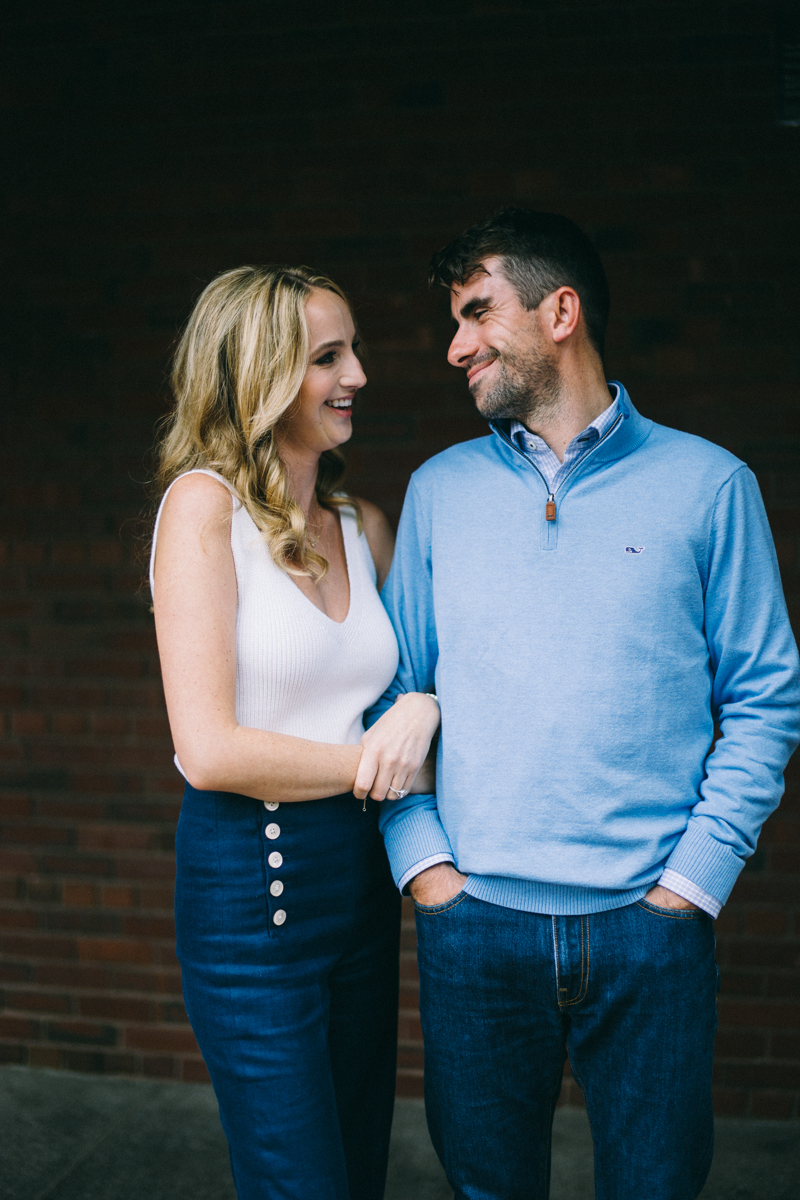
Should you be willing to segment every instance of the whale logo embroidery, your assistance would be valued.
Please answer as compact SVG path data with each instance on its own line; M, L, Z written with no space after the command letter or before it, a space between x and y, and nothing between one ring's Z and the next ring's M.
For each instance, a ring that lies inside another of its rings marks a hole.
M645 548L644 546L636 547L630 546L625 547L625 552L629 554L640 554Z

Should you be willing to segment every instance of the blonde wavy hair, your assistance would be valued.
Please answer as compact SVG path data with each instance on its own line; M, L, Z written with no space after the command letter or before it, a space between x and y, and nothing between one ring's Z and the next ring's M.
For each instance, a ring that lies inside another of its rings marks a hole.
M161 496L178 476L197 467L214 470L228 482L262 534L277 565L289 573L321 580L329 569L328 561L311 546L303 510L288 492L286 472L279 454L274 430L298 396L308 363L309 341L305 307L313 288L331 291L350 305L344 293L331 279L304 266L246 266L219 274L201 293L180 340L170 380L176 402L158 446L157 482ZM330 510L345 506L358 508L356 503L336 490L344 474L344 460L337 450L322 453L315 487L318 504Z

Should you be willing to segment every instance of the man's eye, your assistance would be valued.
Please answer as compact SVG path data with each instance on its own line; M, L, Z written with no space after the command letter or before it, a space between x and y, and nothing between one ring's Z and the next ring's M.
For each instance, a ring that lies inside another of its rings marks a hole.
M479 320L486 314L488 310L479 309L475 311L473 315L474 315L475 319Z

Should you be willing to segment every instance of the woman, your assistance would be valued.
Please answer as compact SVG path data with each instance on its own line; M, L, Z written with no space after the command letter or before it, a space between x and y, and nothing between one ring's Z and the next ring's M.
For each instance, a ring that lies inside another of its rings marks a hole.
M201 295L179 346L172 379L177 405L160 449L159 479L164 493L154 531L151 583L166 699L178 766L187 780L177 835L176 924L187 1010L216 1090L239 1200L380 1200L383 1194L394 1091L399 899L389 874L372 799L395 798L411 787L440 720L435 697L406 694L363 736L362 713L381 695L397 670L397 643L376 591L389 568L393 545L387 521L373 505L348 499L335 489L343 468L336 449L350 438L353 398L365 383L350 306L335 283L304 268L243 268L220 275Z

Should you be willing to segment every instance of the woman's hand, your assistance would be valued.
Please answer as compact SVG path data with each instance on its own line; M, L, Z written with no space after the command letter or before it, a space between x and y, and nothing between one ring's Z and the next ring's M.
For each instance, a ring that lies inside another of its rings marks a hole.
M363 800L367 795L376 800L397 798L391 793L410 789L427 756L432 739L441 722L438 703L429 696L417 692L400 695L394 704L361 738L363 750L353 790L356 797Z

